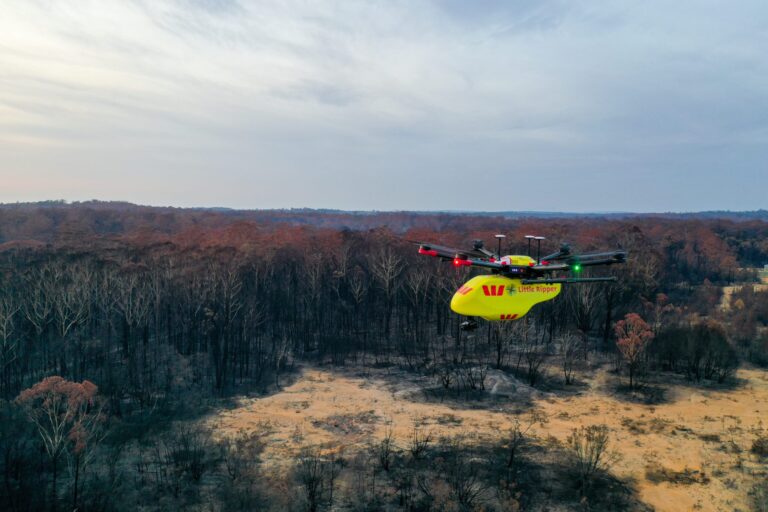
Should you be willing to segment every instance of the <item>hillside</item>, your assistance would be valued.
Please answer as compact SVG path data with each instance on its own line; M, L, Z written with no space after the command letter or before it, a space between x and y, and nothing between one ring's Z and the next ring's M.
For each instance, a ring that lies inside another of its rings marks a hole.
M0 510L43 510L74 503L82 510L336 510L500 510L760 510L768 497L765 474L768 440L764 425L768 358L768 292L757 285L757 269L768 257L768 222L664 217L526 218L514 220L477 215L276 211L235 212L98 204L0 207L0 454ZM525 234L545 234L542 251L551 251L567 240L579 251L621 247L630 254L624 263L582 272L582 276L614 276L616 281L567 286L554 300L535 306L520 322L480 322L478 330L466 332L449 306L453 293L477 272L418 254L414 239L467 247L475 239L491 240L499 232L506 234L502 253L525 253ZM50 422L69 436L44 436ZM48 439L58 439L58 450L46 450ZM42 479L46 493L32 492Z

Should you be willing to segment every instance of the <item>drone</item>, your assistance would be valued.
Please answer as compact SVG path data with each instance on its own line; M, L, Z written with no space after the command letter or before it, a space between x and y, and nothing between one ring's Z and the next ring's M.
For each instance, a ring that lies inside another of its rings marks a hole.
M477 327L476 316L490 321L508 321L522 319L536 304L554 299L560 292L563 284L603 282L616 281L617 277L577 277L584 267L608 265L626 262L627 253L622 249L606 252L583 254L574 254L567 243L562 244L558 251L541 257L541 243L546 237L530 235L525 236L528 242L528 255L501 255L501 242L506 236L497 233L498 251L493 252L485 248L483 240L474 240L472 250L460 250L424 242L413 242L419 245L419 254L452 261L454 267L477 267L490 270L490 274L477 275L462 285L453 295L450 305L451 311L471 318L460 325L463 330L471 330ZM537 258L531 256L531 247L533 240L538 244ZM557 277L558 273L572 273L576 276Z

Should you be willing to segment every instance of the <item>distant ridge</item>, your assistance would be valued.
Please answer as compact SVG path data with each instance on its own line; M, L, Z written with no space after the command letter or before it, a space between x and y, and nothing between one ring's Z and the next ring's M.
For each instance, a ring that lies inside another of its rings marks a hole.
M275 213L367 216L389 214L468 216L473 217L494 217L511 219L518 218L590 218L623 219L646 217L697 219L761 220L768 221L768 209L746 211L712 210L693 212L624 212L620 211L598 212L536 211L525 210L519 211L428 210L349 210L301 207L295 208L241 209L226 207L186 207L141 205L123 201L103 201L97 200L68 202L64 200L47 200L35 202L0 203L0 209L22 209L55 208L65 209L80 208L121 211L138 210L170 211L213 212L228 215L235 215L251 213Z

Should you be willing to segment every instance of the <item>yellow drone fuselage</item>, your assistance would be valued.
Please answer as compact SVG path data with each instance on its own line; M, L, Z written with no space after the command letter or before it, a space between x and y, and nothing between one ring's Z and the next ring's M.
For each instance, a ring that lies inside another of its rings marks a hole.
M457 314L471 317L480 317L490 321L516 320L526 315L534 305L554 299L560 292L563 284L580 283L611 282L617 280L617 276L593 277L579 277L582 267L608 265L626 262L627 252L621 248L612 251L581 254L572 253L569 244L562 244L559 250L542 258L540 253L542 237L527 235L529 255L509 255L501 257L501 240L506 236L498 233L498 253L484 249L482 240L474 240L472 251L464 251L430 243L414 242L419 245L419 254L451 261L455 267L475 267L490 270L493 274L474 277L462 285L452 297L450 308ZM537 241L537 256L535 260L530 256L532 240ZM462 324L462 329L470 330L477 327L476 322L467 321ZM577 275L567 275L572 271Z
M450 306L453 311L461 315L479 317L492 321L521 319L536 304L554 299L560 293L562 285L558 283L540 284L522 284L521 279L496 274L476 276L462 285L452 298ZM508 262L512 265L521 265L533 260L526 256L510 256Z

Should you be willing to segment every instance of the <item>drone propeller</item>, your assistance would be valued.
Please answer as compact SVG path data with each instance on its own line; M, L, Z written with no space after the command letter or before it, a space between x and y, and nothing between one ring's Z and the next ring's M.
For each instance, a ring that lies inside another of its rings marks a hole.
M495 256L489 251L481 248L468 251L459 250L444 246L429 243L417 242L411 242L419 245L419 254L440 258L444 260L452 260L453 264L458 267L463 266L476 266L498 270L503 269L504 265L495 262Z
M490 251L484 248L484 241L477 239L473 241L473 249L478 252L482 253L484 255L489 258L498 259L500 258L500 255Z
M623 250L619 250L607 252L579 254L570 254L570 250L565 254L560 254L563 252L561 247L561 251L543 259L541 263L533 267L534 270L546 272L550 272L564 270L580 271L582 267L593 266L609 265L625 262L627 253ZM553 265L552 261L556 261Z
M413 241L412 243L419 245L419 254L448 259L453 259L458 255L482 257L486 256L481 252L473 250L461 250L445 246L430 243L418 242Z
M571 256L571 251L570 247L568 243L563 243L558 251L554 253L547 255L542 258L542 261L555 261L567 258Z

